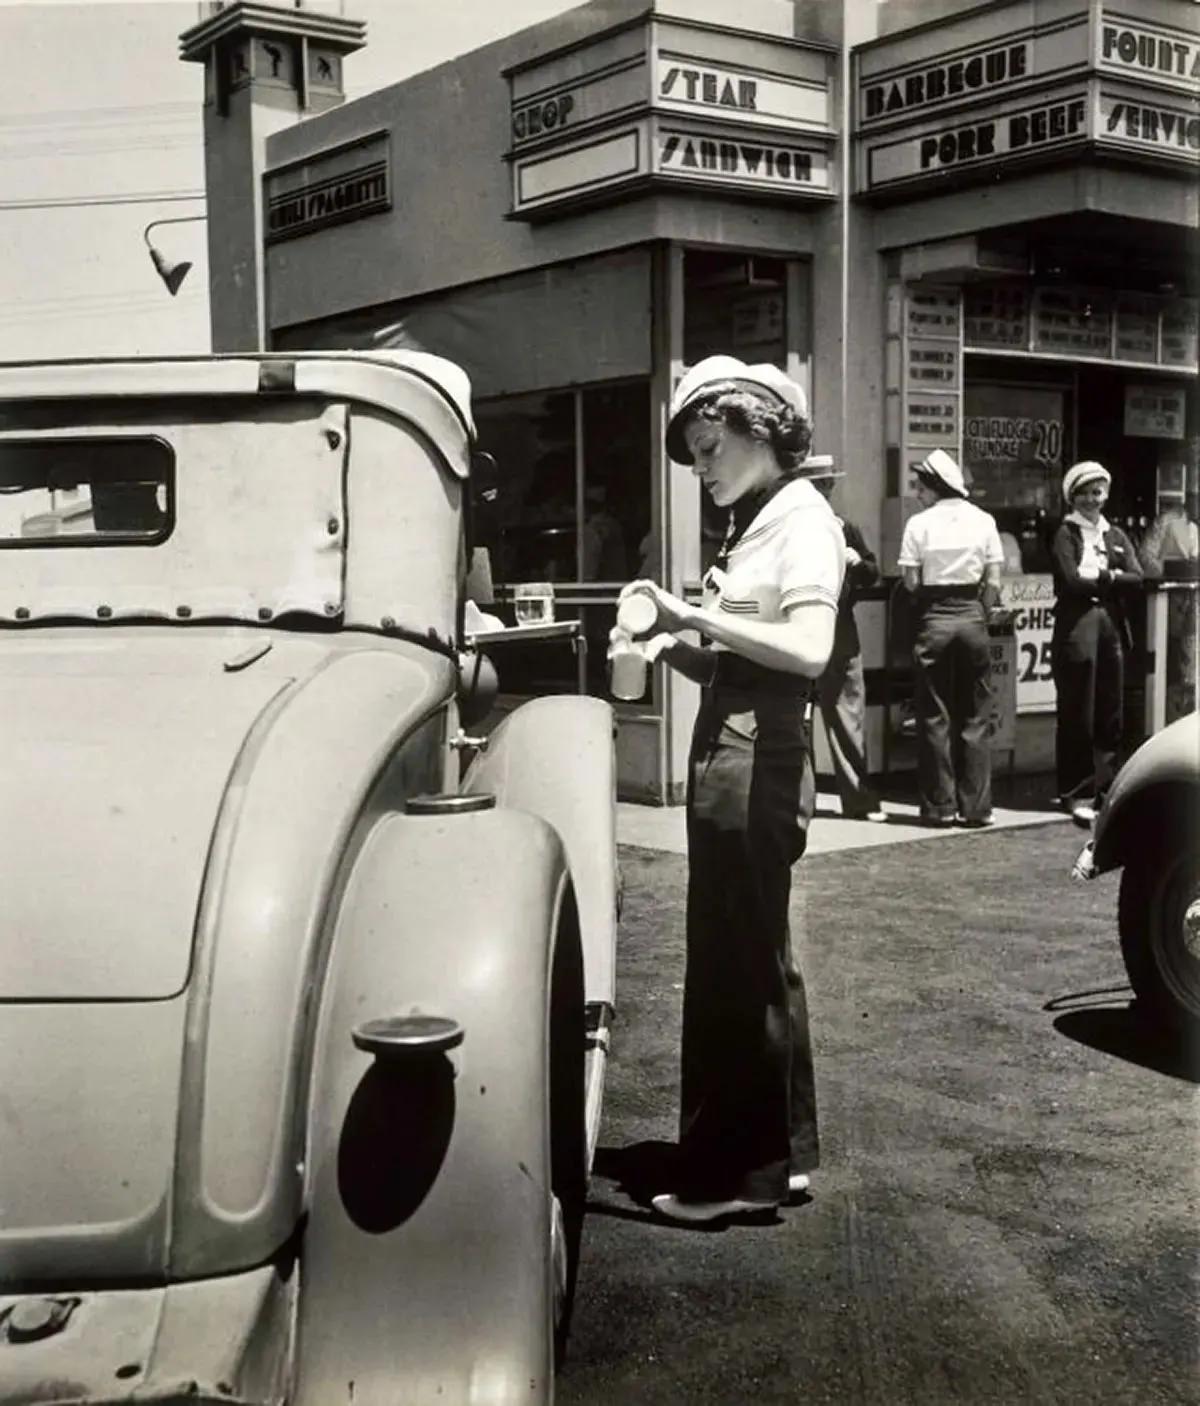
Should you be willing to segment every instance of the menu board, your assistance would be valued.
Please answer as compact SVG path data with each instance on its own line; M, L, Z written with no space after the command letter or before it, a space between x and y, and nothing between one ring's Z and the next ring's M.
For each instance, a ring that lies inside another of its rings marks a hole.
M914 446L941 447L956 454L958 435L958 401L956 396L922 392L910 388L906 398L905 431L906 443Z
M1182 440L1184 436L1186 409L1185 393L1182 386L1146 386L1130 385L1125 388L1124 432L1127 436Z
M914 338L909 338L906 350L906 379L909 390L918 390L925 387L946 390L957 389L959 382L959 358L957 345L949 342Z
M963 420L963 463L973 478L973 499L990 511L1006 508L1057 510L1066 426L1064 392L1057 388L1027 384L975 382L965 389Z
M1158 358L1158 338L1159 304L1155 299L1122 293L1118 298L1116 310L1116 345L1115 352L1117 360L1153 362Z
M906 331L909 337L932 336L958 339L960 324L960 298L958 289L927 289L911 286L907 289L906 304Z
M1198 333L1200 329L1200 304L1197 299L1185 298L1171 301L1163 307L1161 326L1162 341L1161 362L1166 365L1179 366L1196 366L1198 359Z
M1029 334L1029 293L1022 285L973 285L964 289L964 343L970 347L1027 348Z
M1035 351L1107 358L1111 356L1113 318L1109 294L1079 289L1040 288L1036 290L1033 315L1033 347Z

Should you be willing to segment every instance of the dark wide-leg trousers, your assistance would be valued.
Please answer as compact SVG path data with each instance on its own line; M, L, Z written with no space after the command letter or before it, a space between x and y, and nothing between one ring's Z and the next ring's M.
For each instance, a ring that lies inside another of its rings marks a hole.
M957 813L969 820L986 818L991 812L991 758L988 727L991 701L989 640L984 609L978 598L953 596L924 603L913 648L916 683L918 770L922 817L950 821Z
M866 717L866 696L861 653L855 652L850 654L834 655L817 683L817 697L826 733L843 815L861 817L879 808L879 797L869 783L865 733Z
M1056 614L1056 630L1052 643L1052 663L1056 692L1056 769L1059 795L1068 801L1102 800L1115 773L1122 735L1124 670L1122 645L1117 627L1104 607L1095 605L1074 617Z
M819 1162L815 1086L803 980L785 975L789 948L788 907L792 866L803 852L815 799L807 700L795 695L770 696L719 687L704 689L690 756L687 815L689 856L686 969L682 1036L679 1193L692 1201L737 1198L773 1203L786 1200L788 1171L810 1171Z

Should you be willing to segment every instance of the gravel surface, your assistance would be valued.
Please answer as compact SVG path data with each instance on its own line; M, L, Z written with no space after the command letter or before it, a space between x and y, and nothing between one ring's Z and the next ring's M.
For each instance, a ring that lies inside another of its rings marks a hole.
M623 848L626 900L619 946L619 1011L601 1144L593 1180L570 1356L559 1383L559 1406L605 1403L910 1402L1199 1403L1197 1073L1181 1052L1156 1043L1131 1012L1115 931L1117 875L1080 887L1067 877L1082 836L1070 826L1050 825L808 857L798 867L791 914L812 1003L824 1149L811 1194L767 1224L702 1231L665 1225L647 1211L648 1197L669 1185L682 983L685 861L671 854Z

